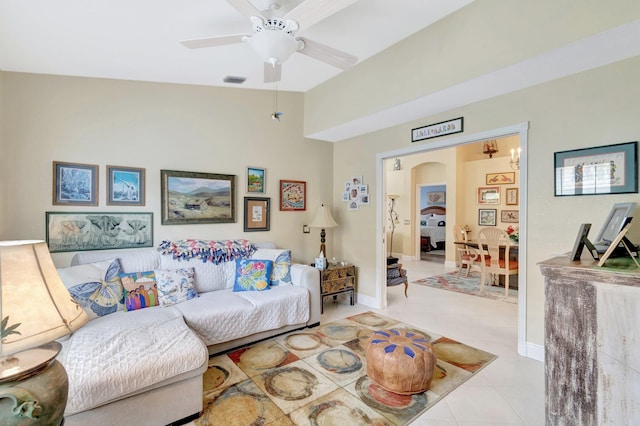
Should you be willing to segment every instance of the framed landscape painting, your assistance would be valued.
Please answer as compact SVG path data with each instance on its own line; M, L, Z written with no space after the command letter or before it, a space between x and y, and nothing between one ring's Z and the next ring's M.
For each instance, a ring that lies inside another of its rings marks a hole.
M302 211L306 210L306 182L302 181L284 180L280 180L280 211Z
M153 247L153 213L106 212L98 213L76 212L46 212L46 241L52 253L59 252L149 247Z
M247 170L247 193L265 193L266 175L266 171L264 168L248 167Z
M141 168L123 167L107 165L108 196L107 201L107 205L145 206L145 169Z
M235 194L235 175L163 170L161 170L161 182L162 224L232 223L236 221Z
M89 164L69 163L53 161L53 205L90 206L98 206L98 166Z

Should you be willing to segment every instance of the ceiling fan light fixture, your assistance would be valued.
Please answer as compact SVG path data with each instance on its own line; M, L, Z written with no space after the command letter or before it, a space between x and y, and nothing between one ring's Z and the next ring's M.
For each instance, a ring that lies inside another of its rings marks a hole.
M264 62L270 63L273 65L285 62L298 48L298 41L290 34L281 30L270 30L266 29L255 34L247 40L254 50Z

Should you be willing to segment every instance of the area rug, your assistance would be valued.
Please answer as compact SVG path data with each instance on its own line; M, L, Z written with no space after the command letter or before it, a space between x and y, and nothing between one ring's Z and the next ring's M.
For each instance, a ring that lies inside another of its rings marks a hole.
M426 411L447 394L463 383L497 357L492 354L372 312L367 312L313 328L293 332L211 358L208 369L204 376L204 412L194 423L198 426L228 425L341 425L406 425ZM400 395L389 392L370 380L366 373L365 345L370 335L377 330L391 328L410 331L424 335L432 344L437 360L430 389L426 392L412 395Z
M480 273L472 270L467 278L463 275L459 275L458 270L441 275L433 276L411 282L417 284L445 290L451 291L512 303L517 303L518 297L518 290L514 289L509 289L509 295L505 297L504 287L493 286L486 282L482 292L479 291L481 279Z

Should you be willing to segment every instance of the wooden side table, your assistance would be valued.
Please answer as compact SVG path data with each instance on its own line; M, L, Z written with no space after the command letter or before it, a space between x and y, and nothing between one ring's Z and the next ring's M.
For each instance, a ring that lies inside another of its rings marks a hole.
M350 293L350 305L354 306L354 298L356 279L356 269L355 265L349 265L345 266L332 266L327 269L320 271L321 277L320 281L321 289L321 313L323 313L324 296L334 296L334 300L338 294L345 293Z

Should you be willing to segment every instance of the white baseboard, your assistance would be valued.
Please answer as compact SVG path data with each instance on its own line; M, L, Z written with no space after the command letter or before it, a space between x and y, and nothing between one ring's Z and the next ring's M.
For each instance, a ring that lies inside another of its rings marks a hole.
M381 309L381 306L378 305L377 300L375 297L371 297L363 294L357 293L357 295L356 299L358 304L360 304L376 309Z
M522 355L532 359L542 362L546 361L545 360L545 349L543 345L540 345L529 342L526 342L525 347L525 353L520 355Z

